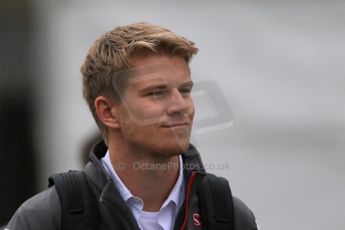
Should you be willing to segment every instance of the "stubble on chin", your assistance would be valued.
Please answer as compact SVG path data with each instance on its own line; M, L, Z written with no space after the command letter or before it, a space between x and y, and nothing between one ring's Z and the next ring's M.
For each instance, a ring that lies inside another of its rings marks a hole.
M187 151L189 147L189 140L186 140L182 142L184 143L179 142L172 145L168 145L154 146L156 147L151 146L147 149L152 158L154 158L158 160L159 161L164 161L168 160L173 157L181 155L183 153L187 152Z

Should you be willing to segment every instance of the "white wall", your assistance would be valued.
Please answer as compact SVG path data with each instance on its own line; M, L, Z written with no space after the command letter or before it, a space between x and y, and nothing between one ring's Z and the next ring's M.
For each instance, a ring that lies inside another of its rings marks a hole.
M97 129L82 97L80 67L89 45L104 32L115 26L140 21L146 21L164 26L195 41L201 50L191 64L194 81L212 80L216 83L232 108L235 118L232 126L195 135L194 139L202 152L204 163L217 165L226 162L231 166L231 170L211 170L211 172L227 177L230 181L233 193L243 199L254 211L262 229L283 230L299 229L303 230L344 229L345 197L344 167L345 151L345 26L345 4L341 1L302 2L298 1L235 2L181 1L133 1L125 4L118 1L62 1L56 3L37 0L36 8L37 86L37 141L41 155L41 188L46 185L46 178L52 173L80 167L80 144Z

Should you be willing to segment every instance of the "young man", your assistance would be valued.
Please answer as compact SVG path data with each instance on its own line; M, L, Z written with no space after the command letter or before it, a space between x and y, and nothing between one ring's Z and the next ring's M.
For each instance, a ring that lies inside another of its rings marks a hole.
M194 113L194 108L191 93L193 84L189 67L189 61L198 50L192 42L164 28L146 23L138 23L113 29L102 36L91 47L81 68L83 79L83 94L100 129L104 140L93 147L91 154L90 161L83 171L86 179L77 189L78 193L85 205L79 210L73 206L78 198L64 193L57 176L51 182L56 184L24 203L18 210L8 225L8 230L34 230L89 229L112 230L141 229L145 230L222 229L253 230L257 228L253 214L239 199L233 198L227 182L223 179L207 174L202 165L198 152L189 142Z

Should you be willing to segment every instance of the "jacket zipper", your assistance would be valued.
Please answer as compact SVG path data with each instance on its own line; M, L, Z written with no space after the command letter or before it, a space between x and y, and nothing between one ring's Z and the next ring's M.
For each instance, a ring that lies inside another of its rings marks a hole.
M188 219L188 215L189 199L192 186L193 183L197 175L197 172L193 171L191 175L190 179L187 186L186 197L185 214L183 223L180 229L181 230L182 230L186 227Z

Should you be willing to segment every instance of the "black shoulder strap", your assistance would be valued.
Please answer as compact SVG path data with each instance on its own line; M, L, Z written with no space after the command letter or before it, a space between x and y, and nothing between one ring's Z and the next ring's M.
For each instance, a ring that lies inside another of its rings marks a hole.
M49 187L54 185L57 191L60 198L61 203L62 215L62 223L61 221L62 230L92 230L96 229L98 218L98 213L97 202L96 198L88 181L83 171L71 171L63 173L56 174L49 178Z
M214 230L212 229L221 230L235 230L235 223L234 210L233 199L229 184L227 180L223 178L210 174L207 174L202 181L199 191L199 199L201 211L202 222L203 226L207 229Z

